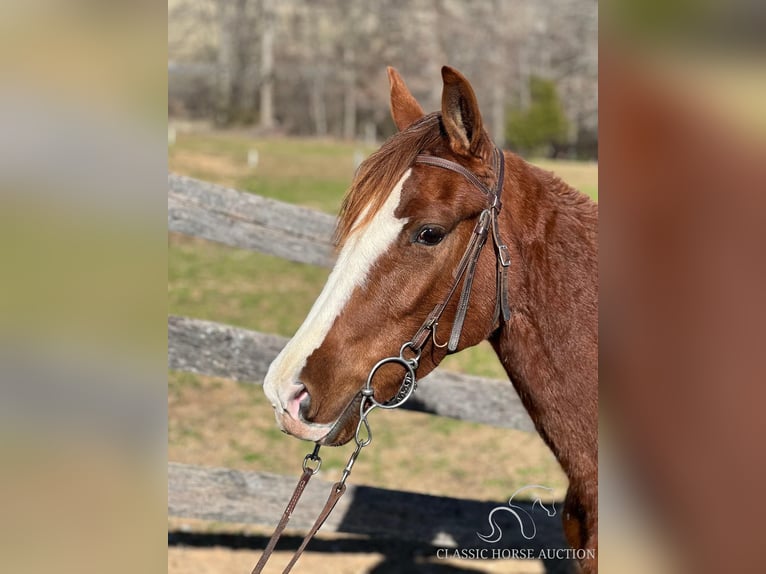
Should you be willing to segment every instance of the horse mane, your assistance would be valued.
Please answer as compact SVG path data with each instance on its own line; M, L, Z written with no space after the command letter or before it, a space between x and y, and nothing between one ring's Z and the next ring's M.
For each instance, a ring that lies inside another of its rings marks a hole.
M598 214L598 204L585 194L567 183L554 173L533 164L528 164L532 174L535 174L540 182L550 194L553 194L557 199L557 206L565 208L574 208L578 209L584 213Z
M416 156L424 150L435 145L441 138L441 112L433 112L425 116L404 130L395 134L360 165L355 178L343 201L335 234L335 242L337 249L342 246L354 230L367 224L381 207L396 184L405 172L413 163Z

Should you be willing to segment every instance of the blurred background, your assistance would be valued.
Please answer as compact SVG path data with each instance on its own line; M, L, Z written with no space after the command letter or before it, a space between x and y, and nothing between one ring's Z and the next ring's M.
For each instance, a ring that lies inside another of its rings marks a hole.
M575 3L515 2L387 2L341 4L274 2L270 41L257 3L189 4L77 0L0 2L0 251L0 453L3 459L0 546L4 569L15 572L164 572L174 561L190 570L187 556L166 554L168 535L175 551L217 528L231 534L231 525L172 523L166 517L167 459L245 468L283 465L290 474L303 451L297 441L267 436L275 427L258 412L259 387L167 371L167 311L291 335L323 281L323 270L296 263L289 278L267 257L167 233L168 169L334 213L358 161L392 131L385 107L385 64L397 66L427 109L435 109L440 64L456 64L474 83L492 136L591 195L609 190L601 206L601 347L603 415L601 434L601 561L605 572L763 572L764 405L764 253L766 94L763 2L745 0L603 2L599 18L599 181L593 168L594 74L595 6ZM385 474L373 457L397 452L441 478L401 488L455 491L471 483L488 497L501 497L524 470L563 492L563 476L534 436L479 425L458 433L449 419L396 420L397 412L380 424L394 430L354 472L360 482L397 486L402 473ZM478 457L508 443L512 458L487 474L451 466L450 448ZM239 57L218 48L222 18L240 21L252 42ZM249 85L219 100L219 60L250 68ZM272 127L261 122L263 43L273 48ZM452 369L495 376L497 365L480 355L459 354ZM416 443L421 431L445 440L431 453L408 456L401 440ZM194 571L217 571L234 555L226 548L208 561L194 560ZM342 31L353 14L366 34L345 45ZM458 442L478 432L492 448ZM384 556L360 552L362 570ZM257 278L261 269L272 278L268 290ZM244 99L245 114L224 103ZM314 77L306 56L327 74ZM277 444L264 458L258 442ZM304 99L299 105L288 97L292 89Z
M251 126L260 134L329 137L375 142L390 136L394 129L389 117L386 65L396 66L426 111L438 109L440 101L439 69L447 62L468 75L482 102L486 124L497 142L516 150L551 157L595 159L597 150L597 3L591 0L480 0L468 3L454 0L381 1L377 2L240 0L229 2L210 0L173 0L169 1L168 74L168 108L171 121L202 122L218 127Z
M168 164L171 172L336 215L357 165L396 130L390 117L387 64L397 68L426 112L441 108L441 65L454 65L469 78L476 91L487 129L497 143L552 171L595 199L598 193L597 5L592 1L435 0L366 2L287 0L172 0L168 6ZM377 417L375 447L365 452L353 474L354 483L461 498L506 501L517 488L532 483L553 487L548 499L561 502L568 482L537 434L409 412L393 412ZM290 337L301 323L327 278L328 270L177 233L168 234L168 313ZM171 370L168 390L168 451L173 462L295 475L308 446L277 431L272 410L259 385ZM324 533L300 564L316 572L502 571L523 572L565 572L568 565L534 560L504 561L436 561L433 546L414 541L385 542ZM169 518L169 571L245 571L255 563L271 527ZM449 358L442 366L454 372L508 380L488 343ZM349 446L325 451L321 477L334 481L351 451ZM289 558L286 550L274 557L274 571Z

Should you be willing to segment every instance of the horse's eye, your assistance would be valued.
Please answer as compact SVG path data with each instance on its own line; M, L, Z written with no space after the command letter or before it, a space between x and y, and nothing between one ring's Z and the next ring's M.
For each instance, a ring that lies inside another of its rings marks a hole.
M446 234L446 230L440 226L428 225L420 229L417 235L416 240L417 242L428 246L432 246L436 245L442 241Z

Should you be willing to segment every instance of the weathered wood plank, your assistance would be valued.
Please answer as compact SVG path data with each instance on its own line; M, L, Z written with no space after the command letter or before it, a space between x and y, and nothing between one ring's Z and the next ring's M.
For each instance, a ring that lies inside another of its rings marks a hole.
M403 538L445 546L482 547L477 531L488 533L488 513L494 506L505 505L507 501L494 502L460 499L389 490L349 483L345 494L323 527L323 531L329 531ZM168 514L172 516L232 522L276 525L299 477L287 477L266 473L168 463ZM523 539L516 524L508 522L503 534L502 548L566 548L561 527L560 512L551 518L537 506L521 501L520 505L534 517L537 533L532 541ZM333 483L315 477L309 484L291 519L290 529L308 530L324 504Z
M264 377L269 365L288 340L276 335L265 334L218 323L183 317L168 316L168 364L170 369L226 378L242 382L259 382Z
M231 189L183 176L168 174L168 230L203 238L239 248L251 249L293 261L331 267L334 260L332 237L336 220L333 216L309 209Z
M271 362L286 343L287 339L218 323L170 315L168 319L168 360L170 369L178 370L260 384ZM417 391L403 408L469 421L533 432L534 426L510 382L452 373L438 369L419 382Z

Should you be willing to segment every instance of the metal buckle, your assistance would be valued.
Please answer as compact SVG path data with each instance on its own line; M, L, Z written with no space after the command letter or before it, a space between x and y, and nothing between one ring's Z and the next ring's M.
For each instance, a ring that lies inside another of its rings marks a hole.
M490 213L489 209L485 209L480 215L480 216L474 231L475 235L484 236L487 232L491 219Z
M317 443L312 453L307 454L304 458L302 465L304 471L310 470L312 473L312 475L317 473L320 469L322 463L322 459L318 454L320 447L321 446ZM316 467L310 467L309 464L310 461L316 463Z
M506 245L498 245L498 255L500 262L503 267L509 267L511 263L511 259L510 256L509 251Z

